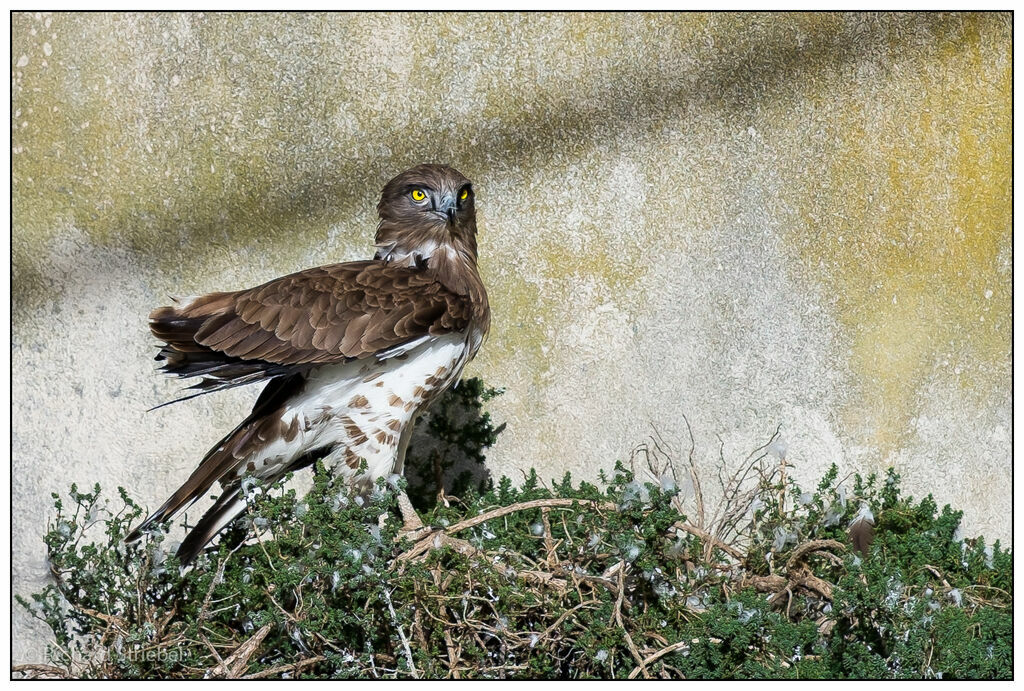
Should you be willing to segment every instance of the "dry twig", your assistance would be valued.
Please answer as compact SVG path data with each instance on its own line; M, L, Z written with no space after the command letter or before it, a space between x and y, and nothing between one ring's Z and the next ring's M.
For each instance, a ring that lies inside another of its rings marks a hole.
M244 642L228 657L219 664L208 671L204 678L238 678L246 668L251 658L258 650L272 628L272 624L268 623L262 627L251 637Z
M665 647L644 659L642 665L637 667L628 675L628 679L633 679L643 671L646 665L649 665L666 655L670 654L678 650L685 649L689 649L690 643L686 641L680 641Z
M384 588L384 595L392 621L396 627L410 668L410 672L414 679L418 679L419 675L414 662L408 640L398 619L388 589Z
M325 660L325 657L318 655L295 663L276 666L265 670L241 677L243 679L260 679L282 675L284 673L297 671L316 664Z
M74 678L68 672L61 668L49 665L39 664L20 664L12 667L12 674L23 674L25 679L69 679Z

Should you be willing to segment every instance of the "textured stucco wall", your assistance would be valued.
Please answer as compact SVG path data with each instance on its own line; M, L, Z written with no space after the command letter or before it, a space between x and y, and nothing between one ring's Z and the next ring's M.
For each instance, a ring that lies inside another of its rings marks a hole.
M509 390L489 407L508 428L489 457L496 476L537 465L548 476L595 476L656 428L679 444L684 413L693 425L701 457L735 459L781 424L798 477L813 479L833 460L847 471L898 467L910 491L964 507L966 532L1007 538L1010 532L1011 26L1008 15L458 15L13 15L13 339L14 589L24 594L39 586L45 573L42 535L51 494L74 482L126 486L152 504L169 493L256 393L236 391L145 414L178 387L154 375L145 315L169 295L245 287L306 266L369 256L378 189L391 175L418 161L450 162L475 180L479 196L482 266L494 309L493 334L468 372ZM42 658L40 628L15 609L14 661Z

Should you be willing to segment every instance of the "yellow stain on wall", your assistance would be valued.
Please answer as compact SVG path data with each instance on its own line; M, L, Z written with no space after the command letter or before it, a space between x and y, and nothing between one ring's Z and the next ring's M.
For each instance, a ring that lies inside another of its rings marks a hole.
M819 230L803 247L805 265L815 267L837 300L838 317L850 339L849 366L859 385L859 393L842 413L851 429L884 457L906 443L930 378L938 372L977 394L1009 384L1011 284L1008 271L1000 266L1000 253L1008 254L1011 238L1011 66L1009 34L990 16L965 16L963 30L940 44L935 52L898 63L881 87L892 98L879 110L870 94L841 104L835 126L837 147L808 200L824 200L824 207L804 208L805 221Z

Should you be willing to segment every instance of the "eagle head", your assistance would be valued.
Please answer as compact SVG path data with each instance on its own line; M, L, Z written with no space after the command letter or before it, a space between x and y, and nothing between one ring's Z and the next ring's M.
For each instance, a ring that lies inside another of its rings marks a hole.
M462 174L452 167L436 164L421 164L401 173L389 181L384 187L377 207L380 220L375 243L378 248L376 258L388 261L407 261L411 265L429 261L438 251L463 254L476 261L476 218L472 183Z

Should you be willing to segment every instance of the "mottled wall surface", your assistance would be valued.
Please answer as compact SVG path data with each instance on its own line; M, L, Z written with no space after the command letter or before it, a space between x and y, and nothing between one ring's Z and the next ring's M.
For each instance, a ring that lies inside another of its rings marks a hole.
M418 161L450 162L477 182L482 269L494 309L493 334L468 372L508 391L488 405L508 428L488 458L496 476L536 466L545 476L593 477L657 428L678 445L688 416L704 462L741 457L780 425L799 478L810 481L834 461L846 472L898 468L910 492L966 508L965 532L1007 538L1010 532L1011 154L1011 21L1005 15L538 15L48 15L13 16L13 340L14 588L23 594L39 586L45 574L42 534L53 492L79 484L124 485L153 505L165 497L256 394L239 390L145 414L178 388L155 375L145 316L168 296L246 287L307 266L369 256L377 192L388 177ZM15 611L15 661L41 658L40 628Z

